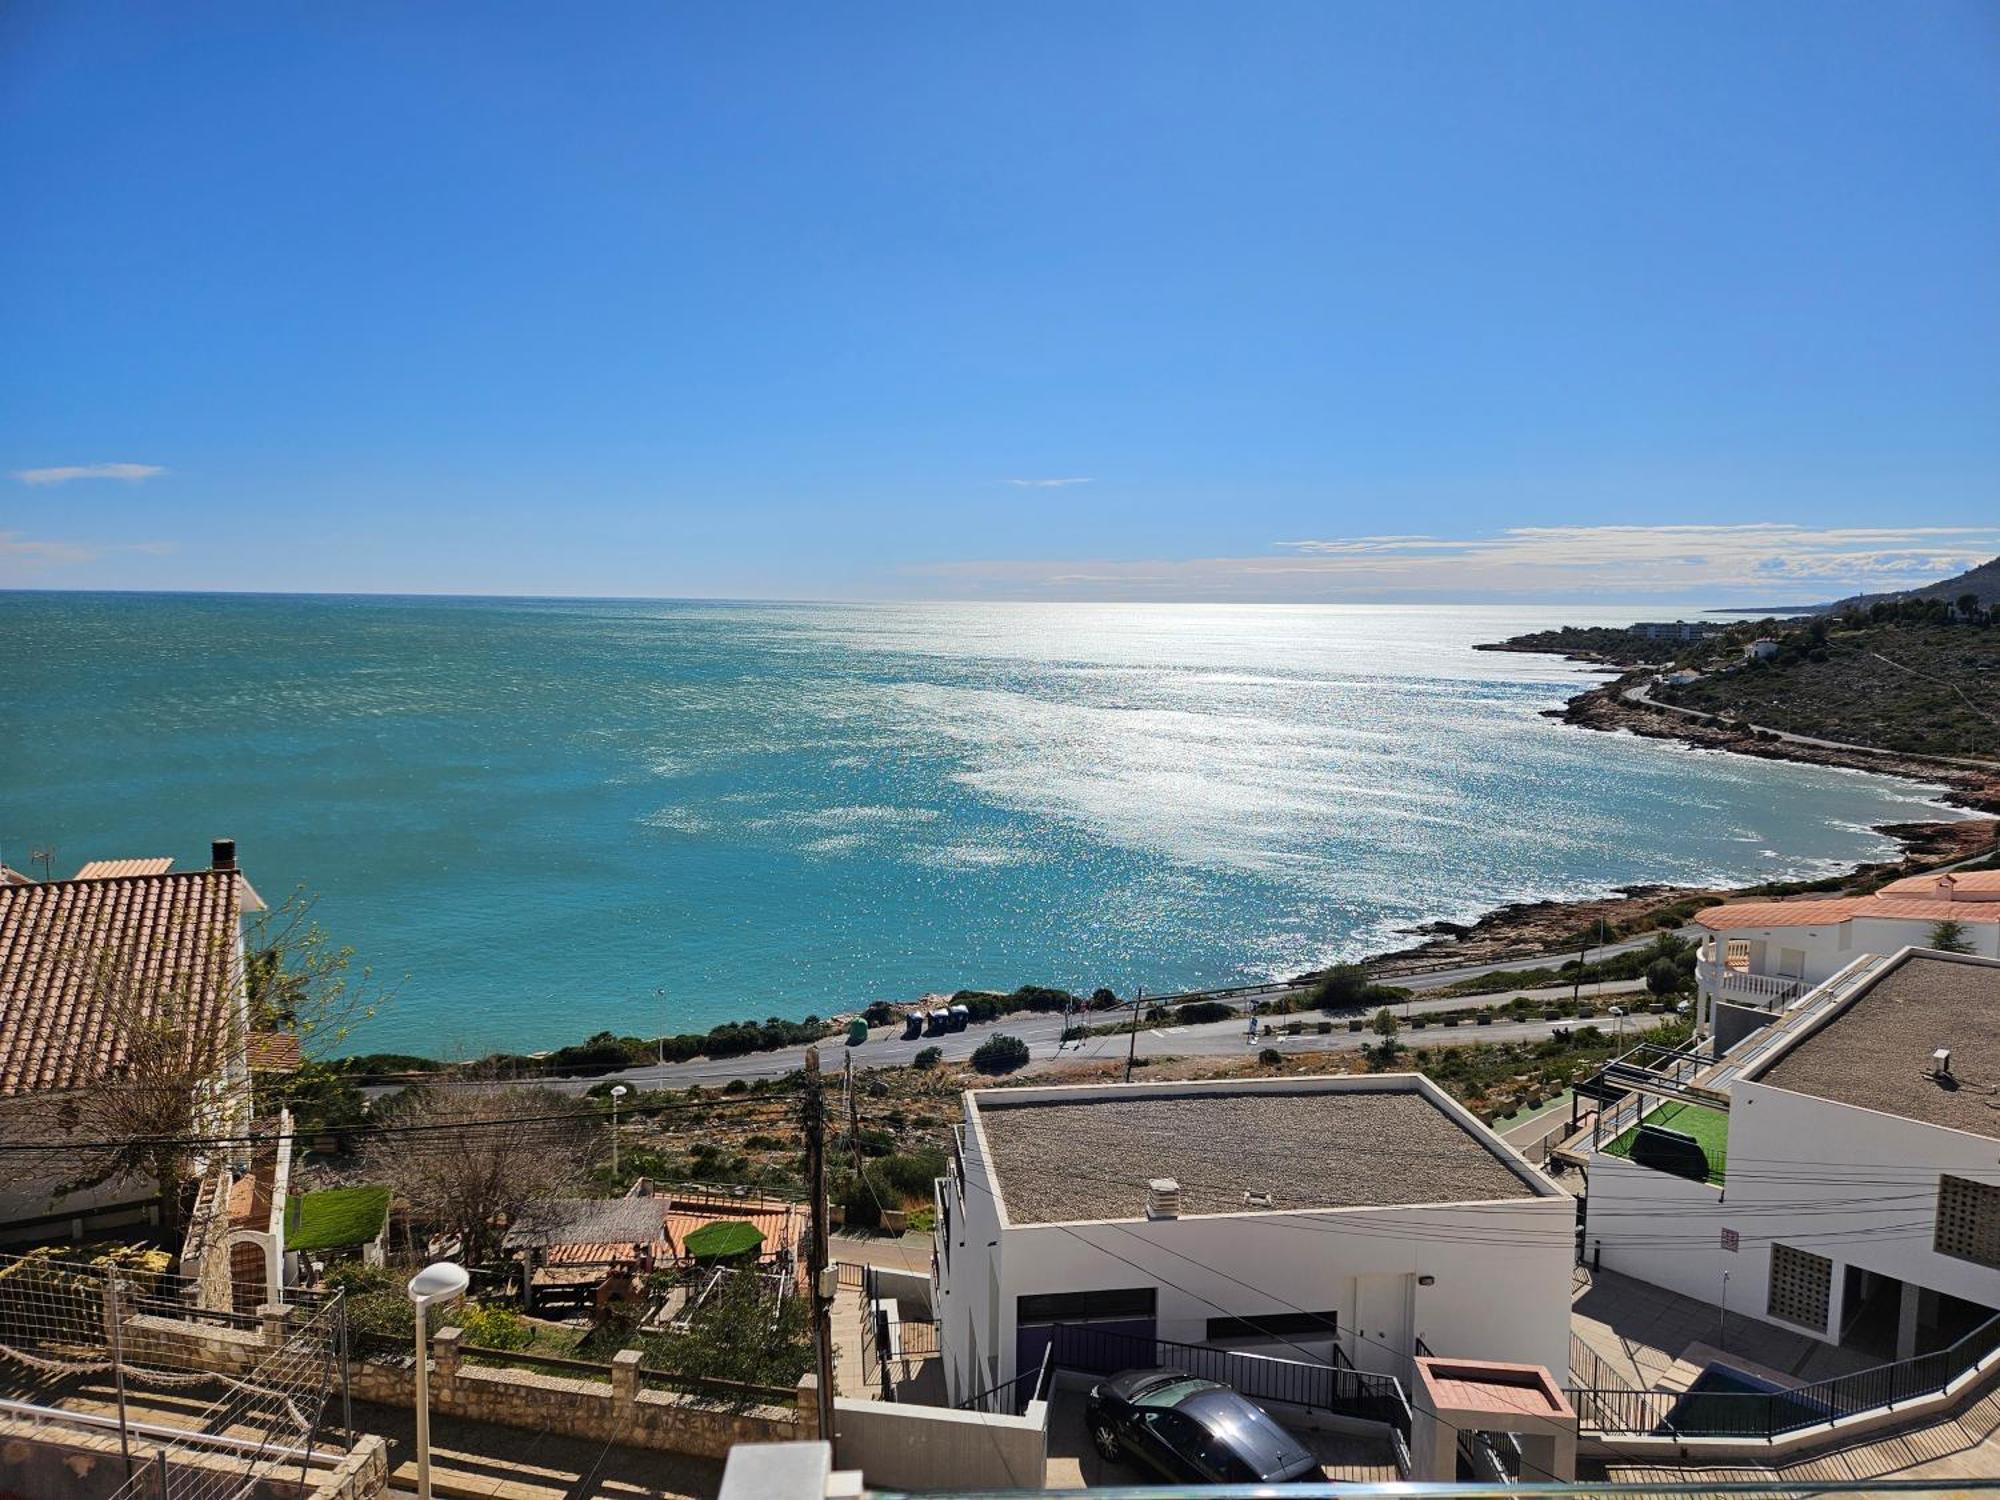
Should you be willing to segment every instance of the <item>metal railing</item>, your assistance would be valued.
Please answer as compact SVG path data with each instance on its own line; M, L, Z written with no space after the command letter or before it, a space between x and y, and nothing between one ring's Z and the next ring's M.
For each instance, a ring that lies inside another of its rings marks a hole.
M1265 1400L1382 1423L1407 1439L1411 1429L1411 1409L1401 1383L1395 1377L1355 1370L1337 1350L1327 1364L1313 1364L1218 1348L1148 1338L1086 1325L1056 1325L1049 1344L1058 1367L1107 1374L1126 1369L1166 1366L1226 1385L1255 1400Z
M2000 1351L2000 1315L1994 1316L1943 1350L1780 1391L1640 1391L1625 1385L1573 1386L1569 1392L1583 1432L1593 1434L1771 1439L1863 1414L1884 1411L1914 1400L1938 1395Z

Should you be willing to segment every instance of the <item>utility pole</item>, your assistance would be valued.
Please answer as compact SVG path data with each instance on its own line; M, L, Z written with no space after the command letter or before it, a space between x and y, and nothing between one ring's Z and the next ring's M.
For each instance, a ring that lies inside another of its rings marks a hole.
M813 1314L813 1336L817 1382L817 1436L823 1442L833 1441L833 1350L831 1338L829 1289L825 1285L828 1260L828 1212L825 1153L825 1115L818 1047L812 1047L805 1053L803 1119L809 1188L811 1193L811 1242L808 1268Z
M1130 1083L1133 1070L1136 1052L1136 1039L1141 1017L1141 1003L1143 999L1143 985L1135 991L1132 1024L1128 1049L1128 1058L1123 1081Z

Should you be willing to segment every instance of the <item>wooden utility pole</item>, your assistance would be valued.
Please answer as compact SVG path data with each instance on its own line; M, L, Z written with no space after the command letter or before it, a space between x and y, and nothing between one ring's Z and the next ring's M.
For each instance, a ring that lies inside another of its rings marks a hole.
M817 1435L821 1441L833 1441L834 1369L830 1314L831 1297L826 1295L825 1274L829 1258L829 1228L825 1152L825 1114L818 1048L813 1046L806 1053L804 1071L803 1123L811 1204L811 1243L808 1263L817 1382Z
M1141 1003L1143 999L1143 986L1136 990L1133 1005L1133 1016L1128 1049L1128 1058L1123 1081L1130 1083L1136 1052L1136 1038L1141 1016Z

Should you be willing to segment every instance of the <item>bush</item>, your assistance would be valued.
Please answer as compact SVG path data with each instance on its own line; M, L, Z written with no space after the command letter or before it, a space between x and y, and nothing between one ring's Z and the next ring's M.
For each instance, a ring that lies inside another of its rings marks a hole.
M1176 1024L1204 1024L1231 1020L1236 1014L1235 1010L1225 1003L1212 1001L1199 1001L1182 1005L1175 1009L1173 1017Z
M466 1342L480 1347L509 1351L528 1348L534 1341L534 1333L521 1316L508 1308L484 1306L475 1302L466 1304L461 1313L460 1323Z
M971 1060L973 1068L982 1073L995 1074L1010 1072L1027 1064L1030 1060L1030 1052L1026 1043L1014 1036L1003 1034L988 1038L974 1053Z
M1259 1063L1265 1066L1274 1066L1281 1065L1284 1060L1283 1054L1276 1048L1264 1048L1259 1055Z
M1646 970L1645 979L1647 989L1655 996L1666 996L1675 992L1681 984L1682 976L1680 967L1674 959L1663 956L1652 961Z
M1360 965L1344 964L1327 969L1315 983L1311 995L1311 1003L1323 1011L1355 1008L1367 1001L1370 984L1366 971Z
M938 1067L942 1060L942 1050L936 1046L922 1048L913 1058L911 1066L922 1071Z

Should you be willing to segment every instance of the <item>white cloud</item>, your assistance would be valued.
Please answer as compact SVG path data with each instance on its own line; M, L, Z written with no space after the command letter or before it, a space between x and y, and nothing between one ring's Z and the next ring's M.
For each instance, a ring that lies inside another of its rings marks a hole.
M1267 555L1174 560L973 561L916 570L937 580L940 590L1015 597L1263 600L1267 601L1588 598L1616 601L1675 596L1770 604L1819 601L1859 591L1916 586L1962 571L2000 553L2000 527L1820 528L1774 523L1525 527L1469 538L1400 534L1304 539L1277 543Z
M99 555L95 549L76 543L28 538L12 532L0 532L0 563L10 563L33 569L49 566L76 564L94 560Z
M162 466L132 463L97 463L93 464L37 468L15 471L13 477L29 485L50 485L90 479L111 479L129 482L142 481L166 472Z
M1093 479L1086 477L1057 477L1055 478L1009 478L1004 482L1015 487L1030 488L1059 488L1092 483Z

